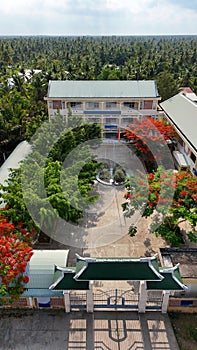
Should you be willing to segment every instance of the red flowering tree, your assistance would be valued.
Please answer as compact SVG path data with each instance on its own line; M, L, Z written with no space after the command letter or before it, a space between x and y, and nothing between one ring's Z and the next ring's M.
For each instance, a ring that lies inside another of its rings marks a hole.
M25 285L29 281L28 276L24 275L27 263L30 259L33 254L31 244L31 237L26 229L23 228L23 224L19 223L15 226L11 224L4 218L0 216L0 290L1 302L4 302L2 297L6 295L11 297L11 300L18 298L23 291L24 291Z
M153 214L156 214L151 226L151 231L154 231L158 235L162 235L166 240L170 241L172 246L179 246L182 242L179 225L181 222L186 221L190 224L191 231L187 232L188 238L192 241L197 242L197 233L196 229L197 221L197 177L193 176L191 173L182 171L175 173L158 168L155 172L147 175L141 174L138 176L133 176L127 181L126 186L127 193L125 194L126 202L122 205L125 216L130 217L133 215L136 210L140 210L143 217L148 217ZM136 228L134 227L130 227L130 234L136 234Z
M124 137L131 143L135 151L137 156L141 158L145 164L148 171L154 170L160 165L165 165L165 162L168 161L169 156L166 152L168 149L167 144L172 138L176 136L175 131L172 126L168 124L165 120L156 120L150 117L144 117L142 120L136 119L131 123L130 123L125 131Z

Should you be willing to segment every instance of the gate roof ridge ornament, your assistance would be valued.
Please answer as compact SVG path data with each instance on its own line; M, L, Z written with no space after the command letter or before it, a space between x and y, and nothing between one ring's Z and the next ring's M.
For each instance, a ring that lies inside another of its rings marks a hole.
M177 263L175 266L169 267L161 267L159 268L160 272L171 273L179 268L180 264L181 263Z
M146 262L154 260L156 260L158 256L158 254L153 255L155 256L147 257L111 257L82 257L77 253L75 254L78 261L79 260L89 262L120 262L126 262L130 261L132 262L139 261Z
M61 266L55 264L55 271L60 271L66 273L75 273L76 269L75 267L67 267L69 266L65 267Z

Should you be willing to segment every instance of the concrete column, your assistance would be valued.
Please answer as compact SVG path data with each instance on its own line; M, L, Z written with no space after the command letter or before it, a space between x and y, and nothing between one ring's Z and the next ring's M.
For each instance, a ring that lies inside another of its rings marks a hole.
M63 290L64 297L65 311L67 313L71 312L70 311L70 291L66 290L64 292Z
M87 290L86 295L86 309L88 313L92 313L94 309L94 304L93 289L93 283L95 282L91 281L89 283L89 290Z
M29 297L29 305L32 309L33 307L33 298L31 297Z
M163 295L162 308L162 313L167 313L168 305L169 301L170 291L163 291Z
M146 281L140 281L139 296L138 312L141 313L145 313L146 309L147 295Z
M83 101L82 103L82 107L83 111L86 110L86 101Z

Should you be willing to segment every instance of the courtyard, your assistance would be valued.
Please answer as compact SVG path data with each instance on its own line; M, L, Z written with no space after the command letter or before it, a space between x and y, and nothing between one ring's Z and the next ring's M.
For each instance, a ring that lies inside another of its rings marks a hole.
M70 350L152 350L160 349L165 350L179 350L168 316L157 312L150 312L146 314L139 314L135 312L94 312L94 314L88 314L85 312L73 312L67 315L62 311L19 311L11 315L4 313L1 318L0 323L0 349L5 350Z

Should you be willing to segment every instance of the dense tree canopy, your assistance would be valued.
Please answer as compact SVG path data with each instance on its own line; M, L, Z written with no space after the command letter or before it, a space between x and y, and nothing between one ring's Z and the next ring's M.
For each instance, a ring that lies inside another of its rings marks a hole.
M130 217L134 214L135 210L140 210L143 217L148 217L157 212L156 218L151 225L151 230L155 232L158 236L160 234L174 246L179 246L182 241L179 225L182 221L187 221L191 227L191 231L187 232L188 238L192 241L197 242L197 232L196 228L197 222L197 178L190 173L182 171L175 173L159 168L153 173L145 175L140 173L139 176L131 176L126 185L127 192L125 195L126 201L123 205L123 210L126 216ZM132 233L135 228L131 227L131 233Z
M197 41L196 36L177 36L140 37L128 36L122 37L115 36L111 37L0 37L0 44L0 161L7 157L19 142L32 136L35 131L47 117L46 103L43 98L47 92L48 81L56 79L82 80L93 79L113 79L128 80L153 79L157 80L160 96L164 99L176 94L180 86L188 86L197 92Z
M78 221L83 215L84 210L89 206L90 202L95 201L97 197L89 195L96 175L96 170L100 164L93 159L86 143L90 138L97 140L100 136L100 126L96 124L83 124L73 129L68 129L64 131L65 126L63 120L58 116L53 121L42 126L36 138L32 144L32 152L22 164L20 168L11 172L8 182L5 186L1 186L1 196L7 205L3 213L11 222L15 224L19 221L23 222L30 232L33 230L39 233L40 228L44 233L50 226L50 232L56 231L52 224L54 217L59 216L63 219L77 224ZM31 217L27 208L27 202L35 214L34 218ZM37 223L39 223L39 229L38 228Z

